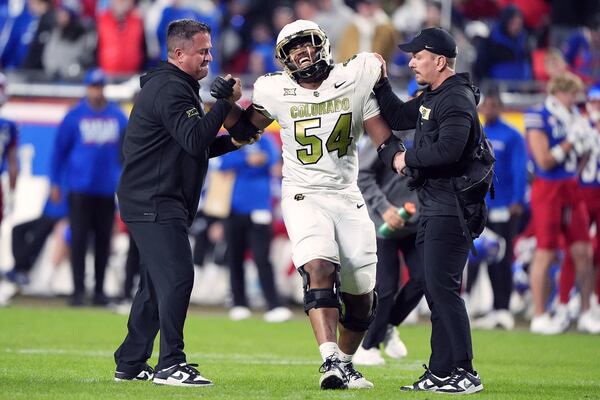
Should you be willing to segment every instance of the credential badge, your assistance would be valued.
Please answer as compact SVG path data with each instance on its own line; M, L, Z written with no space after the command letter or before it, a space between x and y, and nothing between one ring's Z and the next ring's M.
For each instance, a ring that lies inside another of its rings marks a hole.
M429 116L431 111L432 110L421 105L419 109L420 112L422 116L422 119L427 120L429 120Z

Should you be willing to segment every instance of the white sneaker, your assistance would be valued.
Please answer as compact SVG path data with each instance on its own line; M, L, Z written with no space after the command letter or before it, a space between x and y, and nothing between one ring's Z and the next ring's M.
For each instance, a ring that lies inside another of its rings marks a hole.
M229 318L234 321L244 320L250 318L251 314L251 312L249 308L244 306L235 306L229 310Z
M492 310L486 314L482 317L473 320L472 325L474 329L492 330L495 329L497 325L497 320L495 310Z
M553 319L561 328L563 332L567 331L569 327L571 322L571 318L569 309L566 304L559 304L556 308L556 310L554 314Z
M380 350L377 348L364 349L361 344L361 346L359 346L352 359L354 364L361 365L385 365L385 359L381 355Z
M588 310L580 314L577 324L577 330L583 332L593 334L600 334L600 320L594 313L590 308Z
M195 364L182 363L159 371L155 371L153 379L153 383L161 385L195 387L205 387L212 386L213 382L201 375L200 371L195 368L199 365Z
M384 344L384 350L387 355L395 359L399 359L404 357L408 355L407 349L405 345L400 338L398 331L394 325L388 325L387 328L386 333L383 344Z
M293 315L291 310L286 307L277 307L273 309L266 312L263 317L266 322L277 323L283 322L287 321L291 319Z
M501 328L506 330L510 330L514 329L514 318L511 312L507 310L493 310L484 316L473 321L473 327L479 329L490 330L498 328Z
M352 362L348 363L342 363L343 369L348 381L347 380L347 385L348 389L370 389L374 387L373 383L369 381L359 372L355 369Z
M550 317L549 313L545 313L539 316L534 316L531 321L530 328L530 332L534 333L546 335L556 335L562 333L564 330L560 322Z
M506 309L502 309L500 310L496 310L496 312L497 326L498 326L506 330L513 330L514 328L515 322L513 314L508 310Z
M461 368L455 368L455 369L448 380L444 382L443 386L439 387L436 391L437 393L456 394L470 394L479 392L483 390L483 387L480 376L475 371L472 373L468 372Z
M4 307L9 305L12 298L18 293L19 289L18 285L6 279L0 281L0 307Z

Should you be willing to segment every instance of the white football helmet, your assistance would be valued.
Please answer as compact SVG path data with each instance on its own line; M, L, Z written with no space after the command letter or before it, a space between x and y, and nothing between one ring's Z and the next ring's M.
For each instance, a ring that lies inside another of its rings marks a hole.
M276 58L282 65L285 71L296 80L301 79L307 81L315 81L322 77L333 66L334 62L331 52L331 48L328 37L325 33L316 23L306 20L297 20L284 26L277 38L275 53ZM316 50L316 59L310 66L300 69L292 60L289 53L291 48L303 41L310 41Z

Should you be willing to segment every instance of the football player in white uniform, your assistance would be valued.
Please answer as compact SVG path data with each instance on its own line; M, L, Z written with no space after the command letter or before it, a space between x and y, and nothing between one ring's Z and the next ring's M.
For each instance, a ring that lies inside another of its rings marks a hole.
M376 301L374 292L377 257L375 231L357 184L358 164L356 142L366 130L380 149L379 155L391 168L397 153L403 151L403 145L393 135L380 113L372 89L381 76L381 62L373 54L361 53L343 63L334 64L327 35L312 21L298 20L285 26L277 37L276 57L284 67L284 71L263 75L254 84L253 104L241 114L237 130L265 129L274 119L280 124L284 158L282 204L284 220L292 245L293 261L303 279L305 310L309 317L323 359L320 382L321 389L370 388L374 386L352 366L352 358L374 316ZM336 335L339 321L339 339Z

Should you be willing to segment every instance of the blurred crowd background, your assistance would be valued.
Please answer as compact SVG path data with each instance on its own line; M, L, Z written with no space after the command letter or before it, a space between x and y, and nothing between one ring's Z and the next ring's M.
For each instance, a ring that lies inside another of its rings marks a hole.
M600 40L600 4L593 0L570 1L566 0L446 0L442 1L404 0L309 0L287 1L233 0L227 1L187 0L1 0L0 5L0 63L15 81L80 82L86 70L95 66L102 68L113 82L119 82L150 68L166 56L165 31L170 21L182 18L193 18L211 25L214 51L211 69L213 74L229 73L249 76L248 85L258 75L278 70L273 54L277 34L283 26L297 18L314 20L328 33L336 61L343 61L359 51L375 51L383 55L395 77L408 78L410 74L406 67L407 56L396 48L398 42L409 39L423 27L440 26L449 29L457 39L459 50L458 71L472 71L477 81L492 79L518 82L516 89L531 90L558 70L568 68L590 83L596 80L600 71L598 44Z
M166 26L175 19L192 18L212 26L213 62L200 94L210 107L211 99L205 88L212 77L229 73L240 77L245 88L242 104L249 104L254 80L260 75L280 69L274 57L275 38L283 26L298 18L314 20L329 36L335 61L344 61L359 51L378 52L386 59L394 90L405 99L419 90L407 65L410 56L399 51L396 44L409 40L424 27L441 26L451 31L458 43L457 72L469 72L489 97L498 100L482 119L499 117L518 132L522 143L530 125L524 117L528 110L546 101L548 82L567 75L577 77L577 83L563 90L576 92L574 104L597 132L600 105L600 2L596 0L367 0L362 1L324 0L275 1L243 0L0 0L0 83L1 117L16 124L2 128L4 209L0 239L0 269L6 273L0 285L0 305L8 305L14 293L49 296L73 294L74 283L69 252L73 243L67 206L57 207L51 188L58 186L68 194L70 182L57 176L57 168L70 157L60 146L60 132L66 130L65 116L72 107L92 104L100 96L101 108L115 101L126 116L139 86L138 76L166 58ZM277 294L266 293L267 297L280 297L284 303L302 303L301 281L291 263L289 242L278 210L281 164L279 129L275 124L266 131L263 144L246 147L242 159L214 159L198 215L190 235L197 271L193 303L273 308L260 289L266 271L271 270ZM494 308L494 291L485 270L506 256L510 262L510 313L531 317L535 313L530 296L529 266L536 246L527 230L531 208L529 192L537 161L530 155L519 171L499 171L499 176L524 176L516 191L523 194L513 212L521 239L505 243L491 232L479 242L484 256L472 257L464 292L472 316L485 315ZM107 229L89 222L90 241L83 244L88 251L85 286L92 294L91 303L126 311L136 284L136 253L118 216L117 206L106 255L97 229ZM566 282L560 291L560 270L564 257L554 257L548 275L552 292L547 303L550 310L573 301L566 313L575 319L581 307L576 284ZM232 243L236 230L246 222L234 219L254 212L240 198L266 195L267 213L255 214L250 223L269 227L267 232L249 228L248 235L271 243L264 250L250 243ZM597 161L599 140L586 142L580 154L580 169L600 183ZM82 162L99 174L118 176L119 166L108 163L107 158L88 156ZM245 274L236 270L236 280L242 279L241 300L232 298L229 279L233 255L243 262ZM98 125L90 128L93 141L105 144L111 140ZM580 227L592 239L598 230L594 224ZM24 229L15 228L40 219L46 222ZM512 329L512 325L496 321L487 325ZM14 240L27 245L24 258ZM591 324L589 331L600 334L600 325ZM409 321L427 310L421 306ZM71 306L87 304L87 300L72 302ZM591 303L597 313L597 295Z

